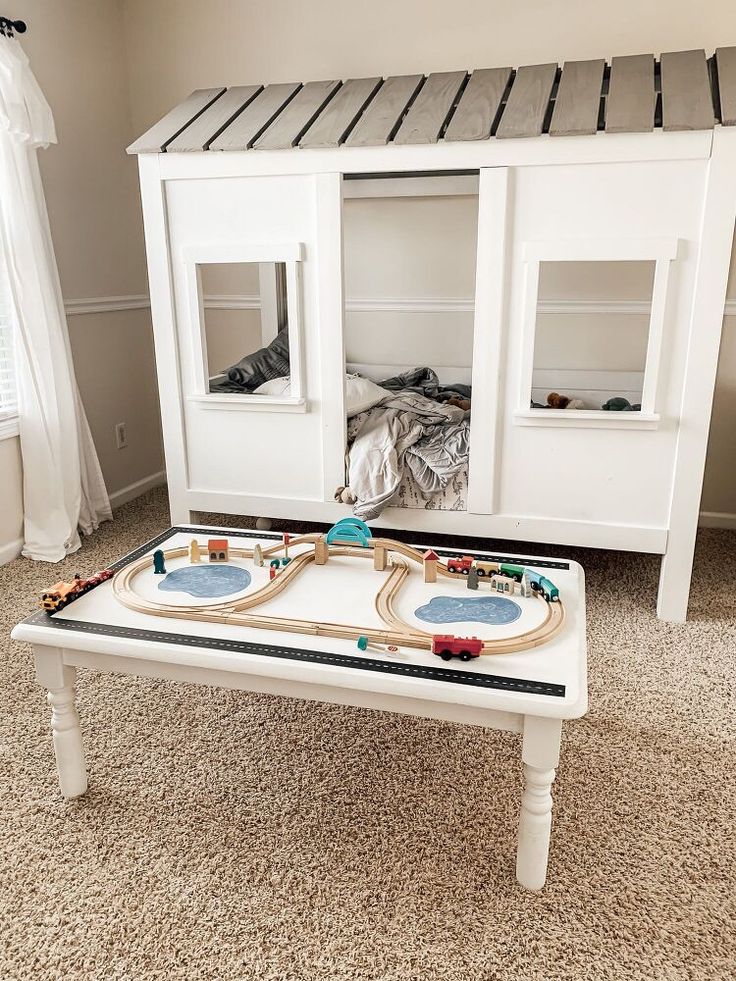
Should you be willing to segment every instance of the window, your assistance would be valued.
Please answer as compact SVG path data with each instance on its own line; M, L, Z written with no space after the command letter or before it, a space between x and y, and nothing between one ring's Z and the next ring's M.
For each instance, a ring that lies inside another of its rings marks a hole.
M656 428L659 423L658 396L662 343L666 325L669 272L678 250L678 239L632 239L530 242L524 243L525 295L523 310L523 352L515 422L520 425Z
M214 408L271 409L275 411L306 411L301 350L301 243L186 247L184 251L193 339L194 371L189 399Z
M17 401L13 347L13 326L11 316L9 286L4 262L0 261L0 424L17 416Z
M264 394L258 391L265 385L264 393L282 395L290 385L290 367L285 262L209 263L199 265L199 270L204 317L204 346L207 363L208 391L221 393Z
M571 403L581 410L641 411L655 265L654 261L550 262L540 262L530 407L568 408Z

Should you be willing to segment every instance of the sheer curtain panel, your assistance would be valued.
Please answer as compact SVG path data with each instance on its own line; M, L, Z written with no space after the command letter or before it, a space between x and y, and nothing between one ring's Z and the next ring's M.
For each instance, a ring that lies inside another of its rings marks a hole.
M35 559L57 562L80 547L78 528L88 534L111 515L110 504L75 379L65 315L37 157L37 148L57 141L51 112L17 40L0 37L0 242L7 272L9 306L14 328L14 357L24 484L24 556Z

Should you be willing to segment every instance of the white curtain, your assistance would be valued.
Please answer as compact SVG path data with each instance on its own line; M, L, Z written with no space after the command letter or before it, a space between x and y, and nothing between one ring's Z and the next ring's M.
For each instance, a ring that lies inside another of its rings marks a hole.
M54 562L80 547L79 528L87 535L112 516L108 496L76 383L65 314L37 158L37 148L57 141L52 115L19 42L0 36L0 248L7 268L11 306L15 319L15 342L20 434L24 482L24 556Z

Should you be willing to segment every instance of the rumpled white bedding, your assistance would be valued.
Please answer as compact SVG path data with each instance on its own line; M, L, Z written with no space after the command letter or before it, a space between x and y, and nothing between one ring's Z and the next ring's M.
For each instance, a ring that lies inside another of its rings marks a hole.
M469 451L469 415L458 407L438 402L412 391L405 390L388 396L377 405L349 420L348 433L349 457L349 487L357 499L352 509L356 516L366 521L376 518L397 497L404 474L410 475L422 494L428 497L442 492L454 475L467 468Z

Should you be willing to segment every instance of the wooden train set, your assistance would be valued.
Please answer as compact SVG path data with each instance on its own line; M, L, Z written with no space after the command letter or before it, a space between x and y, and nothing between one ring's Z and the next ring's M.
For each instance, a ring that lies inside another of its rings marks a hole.
M357 641L360 650L408 648L430 651L446 660L457 657L465 662L482 654L493 655L519 652L541 646L558 634L564 624L565 609L556 586L537 571L517 564L476 560L471 556L450 557L445 563L431 550L422 552L412 546L388 538L374 537L366 525L354 518L346 518L324 534L307 534L275 542L272 546L245 548L229 546L227 540L217 540L218 553L213 557L212 543L200 543L195 539L189 544L141 556L115 573L107 569L86 580L76 576L72 583L59 582L43 594L40 606L51 615L98 584L111 578L114 597L125 607L144 614ZM478 589L479 578L498 592L513 592L516 587L522 596L544 605L542 621L514 636L483 640L424 630L405 621L396 610L397 599L410 574L410 563L423 567L425 583L436 583L438 578L463 581L471 589ZM375 571L388 571L373 601L383 627L357 625L275 616L258 610L285 590L311 566L323 566L336 555L372 559ZM153 566L157 575L165 572L164 562L189 557L190 563L199 563L201 554L210 554L210 562L226 563L230 558L253 560L255 566L269 564L269 581L244 595L195 604L162 603L143 596L135 588L136 577ZM289 546L297 550L297 554L289 555Z

